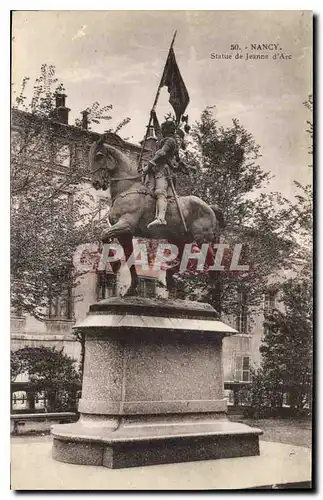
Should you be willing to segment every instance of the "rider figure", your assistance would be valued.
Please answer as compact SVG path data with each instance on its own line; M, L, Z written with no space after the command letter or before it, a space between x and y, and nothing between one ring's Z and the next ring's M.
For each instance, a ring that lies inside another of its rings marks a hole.
M159 225L166 225L165 215L167 208L167 191L169 183L168 179L176 167L174 160L179 161L179 157L178 146L176 138L176 127L173 121L167 120L159 126L159 123L155 111L152 109L151 114L156 135L158 140L157 145L157 150L153 158L148 163L144 170L146 172L151 169L154 175L155 183L156 209L156 217L147 227L151 227Z

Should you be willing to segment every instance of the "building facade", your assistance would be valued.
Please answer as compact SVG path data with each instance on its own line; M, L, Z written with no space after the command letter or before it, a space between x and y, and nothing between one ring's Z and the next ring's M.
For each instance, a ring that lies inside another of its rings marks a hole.
M81 277L76 288L70 291L67 298L53 297L45 321L39 321L21 311L12 311L11 322L11 349L14 351L27 346L33 347L48 346L62 347L67 355L79 361L81 354L81 346L73 334L72 327L84 319L92 303L123 292L130 283L129 271L124 267L116 280L109 265L101 265L98 260L98 244L90 243L76 249L74 261L86 271ZM238 318L228 318L228 322L239 331L239 335L224 339L224 371L225 387L229 391L228 396L232 401L232 392L250 382L250 366L261 363L259 348L263 334L263 318L264 308L274 307L275 297L273 293L265 296L263 308L253 320L252 326L247 309L242 306ZM58 168L62 172L72 169L76 157L84 163L88 162L88 153L91 143L99 138L99 134L88 130L87 117L83 112L82 128L73 126L68 123L69 110L66 106L64 95L56 95L56 107L50 120L57 129L57 135L62 143L52 168ZM150 264L149 271L140 271L139 281L140 293L145 296L155 296L157 288L160 295L167 296L166 289L158 284L164 283L164 273L157 274ZM98 215L100 219L100 204L109 205L109 191L96 191L92 188L89 177L85 177L79 187L89 189L98 208ZM12 137L19 136L28 121L28 113L12 110ZM156 138L151 128L144 152L144 162L151 158L156 148ZM124 141L124 152L137 162L141 150L141 146ZM21 399L27 402L24 392L14 394L13 410L21 407ZM22 377L15 382L26 382L28 378ZM68 134L69 140L64 145L64 139Z

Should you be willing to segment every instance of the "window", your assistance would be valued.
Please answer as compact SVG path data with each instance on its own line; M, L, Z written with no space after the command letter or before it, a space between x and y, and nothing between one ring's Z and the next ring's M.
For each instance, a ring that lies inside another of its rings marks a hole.
M101 300L107 298L116 296L116 275L112 274L113 273L108 273L104 270L99 270L97 273L97 280L98 289L97 296L98 300Z
M250 381L250 358L249 356L245 356L237 355L235 359L235 365L234 380L239 381L247 382Z
M103 203L101 198L99 198L98 201L98 220L101 221L102 213L102 207Z
M245 353L250 351L251 345L251 339L248 337L241 337L240 340L240 349L238 349L242 352L246 352Z
M59 195L60 200L62 200L62 205L66 206L67 213L70 214L71 214L73 209L74 203L74 193L70 191L65 190L61 190L60 194ZM59 182L63 182L61 178Z
M101 197L97 197L97 218L100 222L103 216L104 217L109 207L107 198L105 197L99 196Z
M232 390L224 390L224 396L227 401L228 405L232 406L234 403L234 394Z
M248 325L247 304L247 296L246 292L238 292L238 312L236 318L236 330L241 333L247 333L248 329Z
M267 290L267 291L264 296L264 314L265 316L271 314L274 309L275 309L276 305L277 290L271 289ZM268 326L264 326L263 331L263 335L270 333L270 327Z
M22 139L21 134L18 130L12 129L11 132L11 148L12 152L17 154L18 153L20 152L22 144Z
M264 297L264 308L265 312L270 312L276 307L276 303L277 291L275 290L267 290Z
M73 291L70 273L70 269L68 268L62 268L57 274L52 276L51 287L49 291L49 302L48 315L49 319L73 319ZM59 286L59 294L55 290L55 281L58 283L66 283L66 286L64 286L63 291Z
M143 277L138 276L138 292L141 297L155 297L156 295L156 286L157 280L153 278Z
M103 220L107 220L108 215L110 207L110 199L108 195L103 195L103 197L101 193L99 196L96 192L96 201L94 209L94 220L102 221Z
M64 146L59 147L56 153L55 158L55 163L59 165L64 167L69 168L71 164L71 153L70 146L66 145L62 145Z
M52 298L50 302L49 311L49 319L72 319L73 315L72 293L69 289L63 296Z
M288 393L284 393L283 396L283 407L287 407L291 406L289 404L290 394Z
M69 193L68 191L67 196L68 212L71 213L73 208L74 202L74 194L70 192Z

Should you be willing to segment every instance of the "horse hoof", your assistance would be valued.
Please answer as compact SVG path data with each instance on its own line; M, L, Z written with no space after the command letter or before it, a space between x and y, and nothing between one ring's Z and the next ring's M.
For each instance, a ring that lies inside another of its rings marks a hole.
M101 236L101 241L105 244L111 243L111 237L106 236L104 232L103 232Z
M135 289L131 287L127 290L127 291L123 296L123 297L127 297L138 296L138 291Z
M176 298L176 291L173 287L172 289L167 289L168 295L168 299L175 300Z

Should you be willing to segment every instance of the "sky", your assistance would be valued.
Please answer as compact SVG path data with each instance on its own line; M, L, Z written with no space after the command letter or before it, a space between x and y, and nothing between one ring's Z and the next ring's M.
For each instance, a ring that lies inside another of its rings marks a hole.
M308 166L311 161L308 153L309 137L306 131L306 120L311 117L303 103L312 91L312 28L311 11L17 11L13 15L12 82L17 89L24 76L29 76L32 82L38 77L42 63L55 65L58 78L63 81L66 91L71 123L79 116L81 111L97 100L101 105L113 104L112 121L96 128L100 132L129 116L131 121L121 134L136 143L143 138L151 109L173 34L177 30L174 48L178 65L190 96L190 103L187 110L191 124L198 119L206 106L215 106L214 113L220 125L229 126L236 117L261 146L260 166L274 176L267 190L279 191L291 199L295 191L293 181L310 182L312 173ZM172 110L168 102L168 92L163 88L157 107L159 119ZM277 50L251 51L251 44L279 44ZM268 54L268 60L244 59L247 53ZM237 52L230 49L231 44L239 44L244 58L238 60L234 58ZM211 54L232 54L233 59L211 59ZM291 59L272 60L273 53L290 55Z

